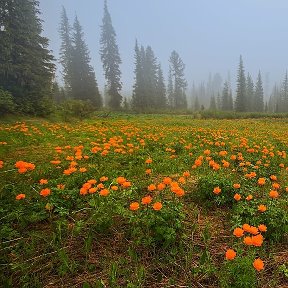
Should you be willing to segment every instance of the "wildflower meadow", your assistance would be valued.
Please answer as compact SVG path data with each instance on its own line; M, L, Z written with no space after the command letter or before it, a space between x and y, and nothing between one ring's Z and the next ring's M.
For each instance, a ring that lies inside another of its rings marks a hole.
M194 119L188 115L128 115L115 113L106 118L97 117L72 123L33 119L2 121L0 125L0 239L0 287L136 287L288 287L288 201L288 119L242 119L238 120Z

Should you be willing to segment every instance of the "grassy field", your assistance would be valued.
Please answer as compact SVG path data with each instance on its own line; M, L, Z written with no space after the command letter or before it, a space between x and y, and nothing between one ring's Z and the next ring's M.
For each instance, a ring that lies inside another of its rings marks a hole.
M193 119L189 116L163 115L131 115L111 114L106 118L98 118L68 123L59 123L37 119L11 120L0 123L0 217L1 221L0 287L131 287L248 287L288 287L288 201L288 119L264 119L218 120Z

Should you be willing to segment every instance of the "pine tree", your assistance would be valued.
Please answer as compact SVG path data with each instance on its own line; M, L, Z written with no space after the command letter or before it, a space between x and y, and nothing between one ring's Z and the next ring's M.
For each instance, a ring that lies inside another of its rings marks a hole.
M251 75L248 72L247 79L246 96L246 111L257 111L256 108L255 96L254 85Z
M229 96L229 88L227 80L226 82L225 80L222 92L222 103L221 110L223 111L227 111L231 110Z
M259 71L256 84L255 91L254 104L255 102L254 107L256 112L263 112L264 110L264 93L263 88L261 75L260 71Z
M174 94L174 88L172 76L172 72L171 69L169 69L168 80L167 95L168 93L168 105L170 108L174 108L175 107Z
M104 5L104 14L102 22L101 31L101 38L100 40L101 48L100 52L103 65L104 72L107 83L108 93L110 96L109 106L113 109L119 109L121 104L122 98L120 94L121 89L122 89L120 65L121 63L121 59L119 53L118 47L116 43L116 34L112 24L111 16L108 10L107 4L107 0L105 0Z
M242 112L246 111L246 81L243 63L242 57L240 54L240 59L238 71L237 82L237 89L235 103L235 110L238 112Z
M163 72L160 64L158 64L157 69L157 76L156 91L156 95L155 104L156 108L162 109L166 108L167 103L166 94L166 88L165 86Z
M288 112L288 76L287 71L286 71L282 84L280 94L279 112Z
M187 82L184 77L184 72L185 66L182 60L179 55L176 51L172 51L169 61L170 63L170 69L172 76L173 83L174 89L173 93L175 106L176 109L186 109L187 107L187 101L185 91L187 87Z
M76 15L73 27L73 33L72 42L73 46L72 61L72 67L71 92L72 98L80 100L89 101L97 108L102 107L102 101L101 96L99 92L98 87L96 80L94 71L90 63L90 58L88 49L86 44L84 40L84 33L82 32L82 28Z
M12 93L14 101L21 112L36 114L47 114L51 98L52 80L54 72L53 58L48 49L48 39L42 36L42 23L39 17L40 13L38 8L39 2L35 0L1 0L0 5L0 73L0 85L6 90Z
M159 108L154 105L156 105L157 81L157 60L151 47L147 45L147 47L144 54L143 51L141 54L143 58L143 70L144 76L146 107L144 108Z
M63 78L67 95L71 94L72 80L72 65L73 49L71 35L72 31L66 11L64 7L62 7L61 19L59 31L61 40L60 55L60 64L61 62L63 68L62 71Z
M229 96L228 100L229 106L228 110L231 111L232 111L234 107L233 106L233 101L232 90L230 87L229 92Z

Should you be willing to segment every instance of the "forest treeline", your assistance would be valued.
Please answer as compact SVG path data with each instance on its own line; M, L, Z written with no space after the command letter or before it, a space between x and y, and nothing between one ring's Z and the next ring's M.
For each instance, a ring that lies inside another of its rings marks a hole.
M0 5L0 116L9 113L18 113L44 116L59 108L78 111L91 111L98 110L105 106L112 110L133 110L138 112L193 109L195 111L205 110L247 112L288 112L288 77L286 72L280 84L274 86L271 95L264 95L262 76L260 71L254 81L250 74L245 72L242 56L240 56L239 65L237 73L237 88L232 92L230 77L222 83L222 78L216 74L214 78L210 78L207 84L202 83L197 86L193 83L191 93L187 92L188 82L185 76L185 65L177 51L172 50L169 60L169 71L166 82L160 63L151 46L144 47L136 40L134 50L134 83L130 97L124 97L121 93L122 87L120 66L122 62L117 43L116 34L108 8L106 0L104 2L104 10L101 27L100 48L100 53L105 79L105 91L101 96L94 69L91 64L90 52L84 40L84 31L76 15L72 25L63 6L59 23L59 35L61 39L60 55L57 60L48 48L49 40L42 36L42 23L39 2L35 0L1 0ZM55 79L56 61L62 66L62 84L57 83Z

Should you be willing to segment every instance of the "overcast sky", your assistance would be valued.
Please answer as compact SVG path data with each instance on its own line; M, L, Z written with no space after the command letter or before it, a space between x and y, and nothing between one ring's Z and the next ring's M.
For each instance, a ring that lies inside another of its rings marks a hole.
M108 0L108 7L117 36L117 42L122 60L121 70L124 93L132 89L134 78L134 48L136 38L140 44L145 46L150 45L161 64L167 77L168 71L168 60L172 51L176 49L186 66L185 75L191 88L193 81L197 83L207 80L209 73L219 72L225 80L230 70L232 81L235 81L238 67L240 53L243 58L245 71L250 73L255 81L260 68L264 82L268 72L269 74L271 88L275 81L281 82L288 65L288 0L128 0ZM83 28L98 83L102 91L104 83L103 71L99 53L100 26L102 22L104 0L40 0L40 9L42 14L44 35L50 39L50 47L55 57L59 57L60 38L58 31L62 4L66 9L69 18L72 25L76 13Z

